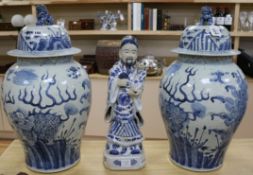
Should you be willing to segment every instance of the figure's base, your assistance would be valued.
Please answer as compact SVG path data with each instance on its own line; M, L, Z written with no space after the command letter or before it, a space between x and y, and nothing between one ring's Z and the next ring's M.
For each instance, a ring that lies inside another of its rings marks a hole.
M104 164L106 168L113 170L134 170L143 168L145 165L145 157L143 153L136 155L125 156L113 155L109 155L108 153L104 153Z
M43 173L53 173L57 172L64 171L73 167L79 163L80 159L77 160L73 163L64 167L56 169L45 170L43 169L38 169L34 167L32 167L28 165L27 164L27 168L33 171Z
M197 169L199 168L194 168L190 167L180 164L174 160L169 156L170 161L176 166L180 168L181 168L192 171L197 172L208 172L217 170L222 167L223 164L222 164L217 167L212 168L208 169L201 168Z

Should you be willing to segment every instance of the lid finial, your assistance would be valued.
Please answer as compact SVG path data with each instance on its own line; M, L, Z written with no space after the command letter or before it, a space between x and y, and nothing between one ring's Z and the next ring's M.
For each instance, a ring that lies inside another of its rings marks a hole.
M212 9L212 8L208 6L203 6L201 9L200 25L212 25L213 23L212 16L213 18Z
M52 25L54 24L54 20L52 16L50 15L46 6L44 5L38 5L36 6L37 16L37 21L36 25L40 26L45 25Z

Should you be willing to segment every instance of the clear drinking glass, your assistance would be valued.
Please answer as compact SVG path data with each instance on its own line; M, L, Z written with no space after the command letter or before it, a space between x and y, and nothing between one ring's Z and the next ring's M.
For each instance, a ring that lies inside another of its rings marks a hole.
M249 29L248 13L247 11L244 11L240 12L240 30L244 31L248 31Z
M250 27L250 31L253 31L253 11L249 12L248 16L249 26Z

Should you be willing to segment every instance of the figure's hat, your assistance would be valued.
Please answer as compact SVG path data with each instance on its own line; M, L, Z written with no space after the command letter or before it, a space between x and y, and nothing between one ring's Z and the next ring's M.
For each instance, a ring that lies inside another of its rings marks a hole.
M120 47L122 47L126 44L130 43L136 45L134 46L138 47L138 41L134 36L128 35L122 38Z

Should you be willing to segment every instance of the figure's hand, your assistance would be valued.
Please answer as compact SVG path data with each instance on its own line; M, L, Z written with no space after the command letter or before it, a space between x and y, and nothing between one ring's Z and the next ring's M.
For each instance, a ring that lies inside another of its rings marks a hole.
M137 96L141 94L142 90L140 89L136 89L132 87L128 89L128 94L131 96Z
M128 79L118 79L117 81L117 85L120 87L127 87L128 85Z

